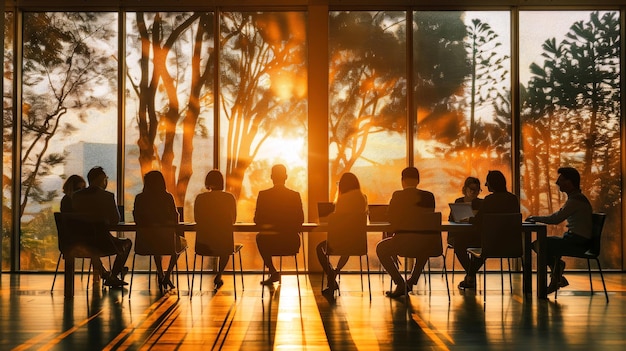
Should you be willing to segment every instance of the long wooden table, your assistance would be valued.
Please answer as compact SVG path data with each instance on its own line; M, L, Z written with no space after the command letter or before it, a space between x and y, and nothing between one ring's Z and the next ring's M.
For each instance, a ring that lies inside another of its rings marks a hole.
M522 228L524 235L523 283L523 292L526 297L532 296L532 245L533 233L537 234L535 238L538 242L537 267L537 277L536 281L538 298L547 298L547 263L546 250L544 250L547 233L547 228L545 224L524 222ZM65 257L65 297L73 297L74 293L74 259L71 257ZM450 233L465 233L470 232L474 229L471 224L447 222L443 222L441 230ZM261 230L255 223L236 223L234 226L234 232L257 232ZM302 232L326 232L328 227L324 224L310 223L304 223L302 226ZM110 227L111 231L125 232L136 231L136 223L119 223ZM391 229L390 225L386 223L372 223L367 226L367 232L389 232ZM177 228L186 231L195 231L195 223L189 222L183 222L178 224Z

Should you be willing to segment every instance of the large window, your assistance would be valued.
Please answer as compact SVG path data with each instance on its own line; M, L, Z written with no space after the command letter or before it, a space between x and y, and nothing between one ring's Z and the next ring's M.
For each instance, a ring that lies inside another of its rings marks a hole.
M620 128L620 19L617 12L562 11L558 12L520 12L520 52L525 53L520 58L520 82L522 113L522 153L521 176L523 210L527 214L549 214L559 209L566 200L566 195L559 192L555 184L558 167L573 166L581 173L581 189L591 201L594 211L607 213L603 242L603 266L620 267L622 251L621 191ZM557 227L550 226L551 234L559 235L566 230L563 226Z
M461 196L461 189L466 176L478 177L483 182L489 170L500 169L510 180L511 168L510 42L510 12L465 12L434 12L415 12L413 27L413 77L416 132L414 134L415 165L421 171L421 187L432 191L436 195L437 210L445 214L449 213L448 203ZM512 191L510 181L507 187Z
M45 13L25 13L23 33L22 117L21 172L21 200L20 204L21 232L20 269L25 270L54 269L58 254L55 228L52 213L58 210L62 194L60 190L64 179L73 174L84 176L93 165L103 166L110 178L110 190L115 191L117 135L117 13L50 12Z
M328 136L327 169L321 169L330 199L335 200L337 181L344 172L355 172L370 203L388 203L392 193L400 188L400 171L411 163L421 171L421 188L434 192L438 211L448 216L447 204L460 196L464 178L476 175L483 183L489 169L503 171L511 191L519 168L523 215L553 213L566 200L554 184L559 166L574 166L582 173L584 190L596 210L608 213L604 266L622 268L621 173L620 17L617 11L519 11L520 30L511 31L511 11L424 11L420 8L389 11L351 11L344 7L328 12L328 42L315 40L315 48L328 44L328 56L309 51L308 40L319 33L304 10L259 7L195 12L190 6L176 12L125 12L121 24L117 12L23 12L21 35L14 35L13 13L5 13L4 42L2 270L17 264L20 270L54 270L58 254L53 212L58 210L63 181L73 173L85 177L91 166L102 165L110 178L109 186L125 209L124 218L131 221L135 196L143 189L142 174L154 169L161 170L187 222L194 220L193 201L203 191L206 172L217 167L225 176L227 190L237 197L238 222L252 222L258 192L272 186L269 175L272 165L283 162L288 170L287 186L301 193L306 214L309 206L309 153L309 125ZM253 233L236 233L236 241L244 243L245 268L255 271L261 267ZM308 116L309 96L323 103L328 96L328 115ZM328 75L328 90L308 91L310 74ZM328 72L310 72L308 58L328 63ZM512 61L511 47L519 40L519 57ZM519 95L512 99L511 84L519 84ZM12 257L11 244L19 246L19 258ZM522 114L519 121L512 111L517 111L517 100ZM519 69L519 81L512 82L512 73ZM187 233L192 252L195 234ZM370 248L380 237L371 235ZM565 229L551 226L554 235ZM513 164L519 151L521 165ZM14 46L23 53L14 58Z

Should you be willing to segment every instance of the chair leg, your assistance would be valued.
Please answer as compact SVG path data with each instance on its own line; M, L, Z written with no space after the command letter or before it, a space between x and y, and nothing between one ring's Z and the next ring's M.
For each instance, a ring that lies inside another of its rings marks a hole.
M363 257L359 256L360 273L361 286L361 290L363 293L363 275L362 262L362 258Z
M133 283L134 273L135 264L136 258L136 254L133 253L133 262L131 270L131 279L129 289L129 299L130 299L132 292Z
M177 288L176 289L178 298L180 298L180 290L179 275L178 258L176 254L173 255L169 257L172 257L169 259L173 259L177 261L175 261L176 277L176 284Z
M503 276L503 258L500 258L500 267L501 285L501 294L504 295L503 284L504 279Z
M428 285L429 295L432 291L431 282L431 271L430 258L427 259L428 271Z
M367 253L366 252L365 258L366 256L366 261L368 276L368 286L369 298L371 302L371 285L370 272L369 257Z
M299 274L297 258L297 254L293 256L295 257L294 258L296 270L296 275L298 287L299 297L301 300L301 296L300 283Z
M601 265L598 258L595 258L598 267L602 282L605 295L607 303L609 302L609 299L608 294L603 276L603 271L602 273Z
M195 278L196 266L197 254L194 253L194 259L192 271L191 287L189 293L190 297L190 301L191 300L193 293L194 282Z
M450 300L450 292L448 278L446 264L445 256L444 258L443 261L443 271L445 275L446 285L448 297L449 302Z
M187 250L185 250L185 254L186 272L188 288L188 289L191 294L191 288L189 276L189 266L188 259Z
M486 287L486 260L484 260L483 265L483 302L486 303L486 296L487 292Z
M507 258L508 266L509 279L510 287L510 291L512 295L513 293L512 279L511 266L511 262L510 258Z
M593 287L591 272L590 261L591 260L587 259L588 271L589 280L590 284L591 295L593 295L594 292Z
M242 291L244 291L245 290L244 285L244 280L243 271L242 262L241 251L239 251L238 254L239 254L240 270L241 279L242 287ZM234 260L234 255L233 258Z
M265 279L265 264L263 264L262 279L263 282ZM263 285L262 287L262 301L264 297L264 295L265 288Z
M232 271L233 279L233 284L234 298L237 299L236 279L235 257L234 253L230 256L232 256L232 267L233 273Z
M60 253L58 257L56 268L52 284L52 285L50 290L52 294L52 292L54 288L55 283L58 272L58 271L60 264L62 254Z

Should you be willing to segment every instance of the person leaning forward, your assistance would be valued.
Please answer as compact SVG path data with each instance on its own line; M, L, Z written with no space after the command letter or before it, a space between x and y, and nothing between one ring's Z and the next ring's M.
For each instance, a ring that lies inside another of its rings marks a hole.
M94 167L89 171L87 176L89 184L88 187L73 194L72 199L72 212L87 217L92 221L100 223L99 230L103 231L102 235L96 236L91 244L93 251L104 252L114 252L116 256L111 272L102 275L105 278L104 285L115 287L121 287L128 284L119 277L124 269L124 265L129 255L132 243L129 239L123 239L112 236L105 226L118 223L120 219L120 217L113 193L109 192L105 190L108 182L108 178L102 167ZM91 260L95 270L104 271L101 260L95 255Z
M414 167L407 167L402 172L402 182L403 190L394 192L388 208L388 217L394 232L393 236L382 240L377 245L376 252L381 263L396 285L396 290L386 292L387 297L396 297L403 296L406 291L411 291L413 286L418 280L424 266L428 259L429 247L416 239L415 235L410 234L411 220L417 212L434 212L435 206L435 199L433 193L417 188L419 181L419 170ZM410 278L405 282L397 267L397 256L402 254L406 250L419 250Z
M268 189L259 192L257 199L254 221L261 229L256 238L258 250L263 260L264 264L268 268L270 275L267 279L261 282L262 285L270 285L281 280L279 275L272 261L272 256L293 255L298 252L300 245L299 232L304 221L304 216L301 198L299 193L286 187L287 174L286 167L280 163L272 167L271 176L274 186Z

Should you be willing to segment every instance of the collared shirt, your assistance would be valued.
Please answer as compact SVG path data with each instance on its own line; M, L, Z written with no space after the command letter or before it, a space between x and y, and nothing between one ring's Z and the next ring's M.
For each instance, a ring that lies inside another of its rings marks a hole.
M590 203L586 196L582 194L579 189L568 194L568 198L567 200L561 209L548 216L534 216L536 221L548 224L557 224L567 220L567 224L568 232L581 236L588 239L592 239L592 208Z

